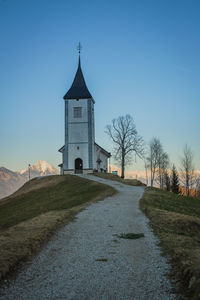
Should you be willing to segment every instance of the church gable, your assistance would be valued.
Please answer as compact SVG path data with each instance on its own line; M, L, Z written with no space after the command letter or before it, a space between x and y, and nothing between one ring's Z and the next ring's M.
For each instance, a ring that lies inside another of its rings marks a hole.
M96 143L94 143L95 152L94 150L95 156L94 154L95 163L94 161L95 167L95 171L100 172L107 172L108 170L108 160L111 156L111 153L108 152Z

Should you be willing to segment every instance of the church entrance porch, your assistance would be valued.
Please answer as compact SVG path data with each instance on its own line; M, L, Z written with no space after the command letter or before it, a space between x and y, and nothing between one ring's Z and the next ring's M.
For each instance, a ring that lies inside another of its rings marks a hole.
M82 174L83 172L83 163L82 159L78 158L75 160L75 174Z

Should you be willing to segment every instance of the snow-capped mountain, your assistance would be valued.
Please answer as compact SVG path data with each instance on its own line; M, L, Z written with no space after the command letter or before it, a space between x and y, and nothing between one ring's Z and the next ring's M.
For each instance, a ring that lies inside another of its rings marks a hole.
M27 169L16 172L10 170L3 167L0 167L0 199L9 195L13 193L27 181L29 180L29 170ZM30 166L30 178L38 177L40 176L55 175L59 174L58 170L44 160L39 160L41 161L36 162L36 164Z
M31 167L31 169L36 171L36 170L40 172L41 176L54 174L58 174L58 170L51 165L45 161L43 160L39 160L36 164Z
M0 167L0 198L6 197L7 196L18 189L19 187L23 185L26 180L19 174L3 167Z
M30 177L32 178L40 176L54 175L58 174L58 170L51 165L45 161L44 160L40 160L35 164L30 166ZM27 169L20 171L19 174L27 178L28 180L29 174L29 170Z

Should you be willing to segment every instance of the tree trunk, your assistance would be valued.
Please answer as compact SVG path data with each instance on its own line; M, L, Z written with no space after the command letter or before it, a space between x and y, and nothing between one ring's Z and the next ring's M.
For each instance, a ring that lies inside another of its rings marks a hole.
M190 180L188 171L186 171L186 195L189 196L190 192L190 186L189 182Z
M152 177L151 186L153 187L155 175L155 170L156 172L155 167L156 166L153 166L152 171Z
M125 179L124 178L124 174L125 166L125 158L124 149L122 149L122 153L121 168L121 178Z
M146 186L148 186L148 173L146 172L148 172L146 163L145 163L146 177Z
M153 185L153 172L152 161L152 157L151 159L151 188Z

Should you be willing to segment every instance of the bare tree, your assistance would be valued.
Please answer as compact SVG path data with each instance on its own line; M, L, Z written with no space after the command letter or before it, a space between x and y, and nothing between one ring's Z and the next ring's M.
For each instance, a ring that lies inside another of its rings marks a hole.
M152 187L156 179L159 184L160 188L164 188L166 176L167 169L169 165L169 157L167 153L163 151L163 148L159 138L154 137L150 142L149 147L148 155L146 159L148 163L148 167L150 170L151 181L151 185Z
M146 186L148 186L148 164L146 160L146 158L144 158L145 174L146 176Z
M192 178L192 184L193 190L191 194L190 192L190 195L195 197L198 198L199 198L200 194L200 173L199 175L198 171L194 171Z
M132 156L131 154L135 153L135 155L141 158L142 158L144 149L142 137L138 135L133 119L130 115L125 115L127 116L121 116L116 119L113 119L111 125L107 125L106 128L106 132L112 140L114 142L115 146L114 152L115 158L120 164L121 166L121 178L124 178L125 165L132 160Z
M197 198L199 198L200 200L200 175L198 175L196 179L195 186L196 184L196 193L195 193Z
M149 148L149 154L147 158L148 166L150 170L150 174L151 178L150 177L151 185L152 186L153 186L156 173L156 168L157 170L159 158L162 147L159 139L155 137L150 141Z
M186 190L186 195L189 196L190 194L190 190L194 184L194 171L193 158L193 154L189 146L186 144L183 150L183 156L181 159L181 176L184 186Z
M162 145L161 145L159 150L160 150L158 154L158 164L157 171L158 179L160 187L161 188L163 189L166 182L166 174L168 175L167 169L169 165L169 157L167 153L163 151Z

